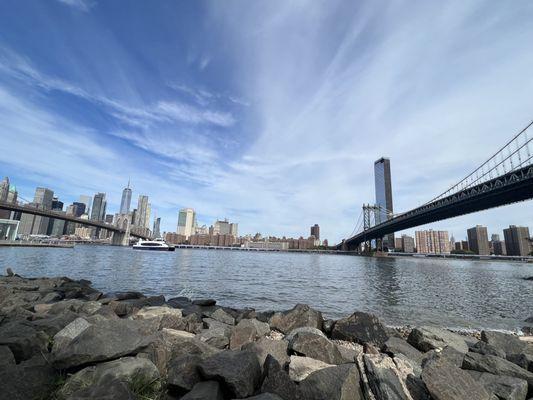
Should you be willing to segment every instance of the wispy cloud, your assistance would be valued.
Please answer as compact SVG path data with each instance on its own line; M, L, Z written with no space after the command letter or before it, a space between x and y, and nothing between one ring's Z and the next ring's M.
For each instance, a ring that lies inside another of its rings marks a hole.
M84 12L88 12L90 9L96 5L96 1L92 0L56 0L59 1L59 2L77 9Z

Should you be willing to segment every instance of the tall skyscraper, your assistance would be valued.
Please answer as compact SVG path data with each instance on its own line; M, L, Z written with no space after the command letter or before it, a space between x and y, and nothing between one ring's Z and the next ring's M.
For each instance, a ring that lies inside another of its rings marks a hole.
M91 215L91 211L92 197L87 195L80 195L79 198L79 202L84 203L85 205L85 212L87 215Z
M130 187L130 183L128 180L128 183L127 187L123 189L120 208L120 214L128 214L130 209L131 203L132 194L132 190Z
M390 159L382 157L374 163L375 187L375 193L376 203L380 208L378 215L379 222L383 222L392 217L393 208L392 189ZM383 246L391 249L394 248L394 234L388 234L383 239Z
M154 217L153 230L153 236L156 238L162 237L161 236L160 228L161 218L159 217L155 218Z
M184 208L179 211L178 217L177 234L183 235L187 238L193 234L195 230L196 224L196 214L193 208Z
M450 248L449 236L447 231L438 231L428 230L426 231L415 231L417 253L435 253L433 254L449 253L451 249Z
M150 206L148 202L149 198L145 195L139 195L138 202L137 212L136 217L136 221L135 225L140 227L149 228L150 212Z
M238 223L230 223L230 235L234 235L232 236L238 237Z
M318 224L314 224L310 229L310 235L315 237L317 241L320 241L320 228Z
M91 220L100 221L104 221L105 216L106 212L106 194L104 193L98 193L94 196L91 215Z
M0 201L3 201L7 203L9 194L10 186L9 178L5 177L0 184ZM9 219L10 215L11 215L11 211L5 210L0 210L0 219Z
M529 232L529 228L512 225L510 225L508 229L504 229L504 235L506 251L507 255L512 256L524 256L528 255L532 251Z
M48 217L39 216L28 214L22 214L18 232L22 235L46 235L48 230L49 221ZM47 188L37 188L35 192L34 199L31 205L44 210L51 210L53 201L53 191Z
M476 226L467 230L468 241L469 245L469 249L476 254L483 255L489 255L490 253L488 238L487 228L480 225Z

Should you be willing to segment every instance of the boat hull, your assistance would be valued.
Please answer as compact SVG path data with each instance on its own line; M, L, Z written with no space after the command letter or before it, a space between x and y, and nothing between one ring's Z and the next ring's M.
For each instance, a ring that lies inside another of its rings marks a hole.
M166 247L168 248L162 247L151 247L153 248L147 247L133 247L134 250L138 250L157 251L175 251L175 248L173 247Z

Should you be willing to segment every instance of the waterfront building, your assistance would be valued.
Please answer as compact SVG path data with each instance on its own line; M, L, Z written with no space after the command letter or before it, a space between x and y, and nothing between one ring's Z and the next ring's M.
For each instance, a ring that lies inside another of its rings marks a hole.
M80 195L79 198L78 202L85 204L85 211L84 211L87 215L91 215L91 211L92 197L87 195Z
M401 251L402 247L402 239L401 237L399 238L395 238L395 242L394 249L397 251Z
M205 224L201 226L197 226L195 229L195 234L200 235L207 235L209 234L209 230Z
M526 256L530 254L531 250L531 244L529 232L529 228L512 225L510 225L508 229L504 229L504 236L505 244L507 255L512 256Z
M178 216L177 233L184 236L187 240L195 231L196 225L196 214L193 208L184 208L179 211Z
M106 194L104 193L97 193L94 197L92 206L91 219L90 217L91 220L100 221L104 221L105 216L106 212Z
M310 229L310 235L314 236L319 242L320 239L320 228L318 224L314 224Z
M470 251L469 246L469 245L468 241L461 241L461 249L464 251Z
M91 239L93 235L93 229L90 227L89 227L80 226L75 228L75 235L82 239Z
M54 224L56 227L55 231L58 231L61 225L61 231L60 235L64 234L63 233L64 225L64 221L58 220L54 218L49 218L49 220L46 234L49 235L53 235L54 228ZM61 211L62 213L63 209L64 203L60 201L59 201L57 197L53 197L52 204L52 211L56 211L57 212Z
M0 184L0 201L7 202L8 200L9 193L10 187L10 182L8 177L5 177ZM9 219L12 213L8 210L0 210L0 219Z
M416 244L417 252L420 253L437 254L450 253L448 231L435 231L431 230L419 231L415 231Z
M159 238L161 236L160 229L161 218L159 217L155 218L154 217L153 230L153 235L155 238Z
M174 244L185 244L187 240L186 236L185 235L174 232L167 232L164 238L167 243Z
M56 237L60 237L65 234L65 231L67 226L66 221L58 219L51 219L50 229L48 235ZM66 215L66 211L61 211L61 213Z
M18 230L18 234L22 236L37 235L46 235L47 233L50 218L41 216L22 213L21 220ZM34 200L28 205L44 210L52 210L53 195L53 191L47 188L37 188L34 196Z
M201 234L197 233L195 234L190 236L189 239L189 243L192 245L202 245L200 246L210 245L211 243L212 236L208 234Z
M494 241L492 242L493 250L493 254L496 255L507 255L505 244L505 242L500 240L501 241Z
M149 200L148 196L144 195L139 195L138 201L137 212L135 221L135 225L142 227L149 228L150 212L150 206L148 202Z
M238 223L230 223L230 230L229 234L235 236L233 237L238 237Z
M18 232L19 221L8 219L0 219L0 240L10 240L8 241L16 240Z
M132 213L131 214L131 225L137 225L138 216L138 212L137 209L133 209Z
M123 189L120 208L120 214L128 214L130 209L131 203L132 194L132 190L130 187L130 181L128 181L128 183L127 187Z
M229 220L225 219L223 220L224 221L220 220L215 221L214 225L213 234L230 234L230 225Z
M377 223L383 222L392 217L393 207L390 159L382 157L374 163L375 191L375 196L376 204L380 209L376 216L378 219ZM392 248L394 245L394 233L386 235L383 239L383 248Z
M474 227L467 230L469 249L476 254L481 255L489 255L490 253L488 238L487 228L480 225Z
M285 241L277 241L273 242L269 241L261 241L257 242L247 241L244 244L243 248L257 249L280 250L288 250L289 248L289 242Z
M401 251L407 253L413 253L415 250L415 240L413 237L406 235L402 235L401 238Z

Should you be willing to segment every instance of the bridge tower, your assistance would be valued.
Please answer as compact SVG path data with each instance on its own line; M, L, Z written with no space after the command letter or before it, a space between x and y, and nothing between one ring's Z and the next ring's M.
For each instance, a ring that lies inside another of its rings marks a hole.
M381 223L381 213L379 205L363 204L363 227L364 231L365 231L378 224ZM363 246L363 253L370 253L372 248L371 238L365 238ZM382 242L382 239L376 239L376 248L380 249L379 248Z
M128 246L129 244L130 233L131 221L131 214L119 214L116 222L116 226L124 230L124 232L113 232L112 245L121 246Z

